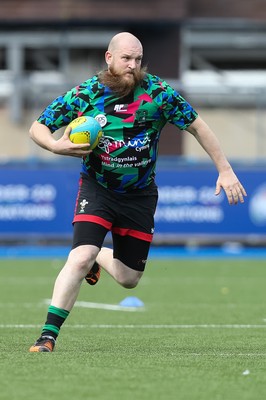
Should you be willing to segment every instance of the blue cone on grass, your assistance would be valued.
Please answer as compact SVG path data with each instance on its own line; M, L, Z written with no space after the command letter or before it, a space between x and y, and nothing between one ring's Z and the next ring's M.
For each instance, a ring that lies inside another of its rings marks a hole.
M139 298L132 296L128 297L127 297L119 303L120 306L127 307L143 307L144 305L144 304Z

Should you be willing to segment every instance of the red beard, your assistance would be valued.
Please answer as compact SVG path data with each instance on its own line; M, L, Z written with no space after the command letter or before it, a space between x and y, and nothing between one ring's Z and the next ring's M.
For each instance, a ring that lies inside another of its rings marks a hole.
M101 83L108 87L119 97L124 97L130 94L141 82L144 78L146 74L146 66L137 71L132 71L132 79L129 79L122 75L117 74L111 67L109 70L100 71L98 75Z

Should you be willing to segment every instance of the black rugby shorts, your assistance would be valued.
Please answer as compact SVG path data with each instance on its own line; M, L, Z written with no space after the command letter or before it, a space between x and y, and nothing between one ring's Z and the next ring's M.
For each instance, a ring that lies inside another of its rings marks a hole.
M101 248L105 237L108 231L112 232L114 257L121 261L130 268L141 271L144 270L148 254L154 231L154 218L158 197L157 185L153 183L144 189L139 189L123 194L111 191L103 187L92 178L85 174L81 174L78 194L76 202L75 213L73 221L74 227L73 248L86 244L90 244Z

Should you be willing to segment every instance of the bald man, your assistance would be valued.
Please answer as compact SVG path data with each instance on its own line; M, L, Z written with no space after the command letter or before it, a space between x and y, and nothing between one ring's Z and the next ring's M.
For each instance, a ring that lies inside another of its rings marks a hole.
M160 133L167 122L171 123L181 130L187 131L193 135L212 160L218 172L215 194L219 195L223 188L230 204L243 203L246 193L225 156L215 135L190 104L162 79L157 76L149 74L142 66L143 50L141 42L129 32L121 32L112 38L105 54L107 68L52 101L30 128L31 137L38 145L52 153L82 158L82 167L73 223L73 244L67 260L55 282L51 304L48 309L47 317L39 338L30 348L30 352L52 352L61 327L75 303L82 283L84 279L91 285L97 284L102 267L124 288L134 288L143 275L154 230L154 217L158 196L155 180L155 171ZM98 146L92 151L88 150L88 144L74 144L69 140L70 129L66 129L63 135L57 140L53 137L53 133L81 115L94 117L101 124L104 134ZM112 234L113 248L102 247L108 231Z

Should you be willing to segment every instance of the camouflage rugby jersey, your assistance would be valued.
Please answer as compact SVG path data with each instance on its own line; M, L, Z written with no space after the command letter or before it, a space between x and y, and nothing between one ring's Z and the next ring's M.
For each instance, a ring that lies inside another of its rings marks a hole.
M175 125L182 130L186 129L197 117L197 113L186 100L163 80L156 76L147 74L141 85L137 87L133 93L124 98L119 98L107 87L100 83L97 75L96 75L54 100L43 112L37 121L44 124L53 132L66 125L74 119L83 115L92 116L100 122L103 130L103 136L99 144L92 153L82 160L82 172L88 174L104 187L122 193L146 187L154 180L159 138L163 127L168 122Z

